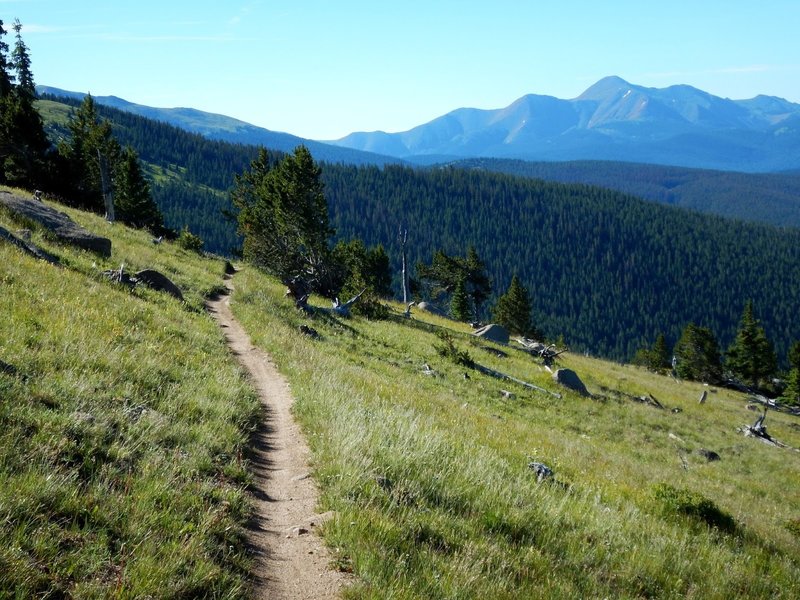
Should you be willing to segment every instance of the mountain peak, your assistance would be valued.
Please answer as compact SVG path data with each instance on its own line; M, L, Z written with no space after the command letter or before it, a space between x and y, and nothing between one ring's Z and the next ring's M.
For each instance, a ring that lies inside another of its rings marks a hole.
M636 87L618 76L609 76L603 78L585 90L576 100L603 100L616 93Z

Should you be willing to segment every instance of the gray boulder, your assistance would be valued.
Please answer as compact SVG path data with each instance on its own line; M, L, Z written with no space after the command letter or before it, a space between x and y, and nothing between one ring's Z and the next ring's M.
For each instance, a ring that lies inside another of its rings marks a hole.
M489 324L475 331L473 334L478 337L499 343L508 344L509 340L509 334L508 330L501 326L496 324Z
M430 303L424 301L417 304L417 308L424 311L438 316L444 317L447 315L443 311L434 305Z
M91 233L76 223L66 214L58 211L40 201L23 197L7 191L0 191L0 203L13 213L35 222L51 231L56 237L61 242L94 252L106 257L111 256L111 240Z
M142 283L153 289L166 292L181 301L184 300L181 290L169 279L158 271L149 269L137 272L133 278L137 284Z
M576 392L583 396L590 397L591 395L585 385L576 373L570 369L558 369L553 374L553 380L560 385Z

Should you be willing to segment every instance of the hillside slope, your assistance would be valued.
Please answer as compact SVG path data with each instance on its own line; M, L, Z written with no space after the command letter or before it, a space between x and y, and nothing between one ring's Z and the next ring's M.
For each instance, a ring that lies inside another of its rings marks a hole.
M88 229L113 239L110 259L54 243L48 233L0 210L0 226L14 232L27 227L33 240L59 259L63 269L30 257L0 240L0 422L0 597L128 598L247 598L249 561L242 534L249 512L245 487L250 477L241 459L258 412L256 396L229 355L216 325L202 312L204 298L220 286L224 262L191 254L170 244L153 245L145 232L135 232L90 215L60 207ZM104 278L99 272L124 263L127 273L150 267L168 275L182 290L187 303L142 287L131 291Z
M557 366L575 369L593 395L585 398L558 386L530 355L473 338L461 324L420 314L377 321L297 311L279 283L248 268L237 274L232 309L256 345L268 351L292 385L296 414L311 445L314 478L323 492L321 508L333 517L322 528L337 567L358 577L347 598L528 598L532 597L793 598L800 594L800 497L800 453L741 436L735 429L756 419L742 394L677 381L633 368L566 353ZM35 597L247 598L250 563L241 532L248 515L247 435L257 421L255 396L228 355L216 326L201 310L204 297L220 285L222 262L185 252L170 244L154 245L146 235L61 206L85 227L112 238L112 257L107 260L53 243L45 233L0 211L0 225L11 231L30 226L32 240L59 257L64 269L31 258L0 241L0 306L5 316L0 327L0 596ZM163 293L120 288L97 273L124 261L130 270L155 266L178 282L188 300L184 306ZM452 362L436 349L448 343L436 333L446 332L454 345L480 364L538 385L541 393ZM790 446L800 447L798 418L772 410L765 421L772 436ZM555 476L540 483L528 465L532 460L550 466ZM297 334L300 324L315 328L318 338Z
M660 331L673 343L688 322L695 321L712 328L725 349L731 340L745 300L751 298L781 356L800 333L794 314L800 288L797 234L659 207L626 195L593 187L538 182L472 169L438 168L419 170L391 165L383 168L327 164L323 167L331 218L340 238L360 237L370 244L383 243L399 270L398 228L402 222L411 226L410 264L429 260L436 249L463 254L472 243L486 261L498 294L503 292L515 271L533 294L537 322L553 339L563 334L573 348L619 359L629 359L640 345L650 344ZM102 106L100 114L113 120L115 133L123 144L132 144L147 165L154 182L154 195L170 226L179 229L186 225L206 241L208 250L229 254L238 244L234 223L223 215L231 208L226 190L258 151L253 147L210 141L165 124ZM50 124L56 121L56 108L65 120L68 106L44 102Z
M337 550L336 564L360 577L347 598L462 598L791 598L800 593L800 528L796 527L800 499L793 491L800 482L800 454L742 437L735 428L756 419L740 395L569 354L557 366L575 369L594 396L586 399L555 385L548 373L525 353L474 339L462 326L417 312L410 321L399 316L381 322L299 313L282 296L284 288L252 271L239 273L232 308L252 334L254 342L271 353L290 380L296 399L295 411L309 435L325 507L337 515L325 528L326 537ZM456 347L483 365L547 389L544 394L484 375L439 355L439 332L449 332ZM796 447L800 442L797 418L771 411L766 421L775 437ZM528 464L534 460L554 469L554 477L539 484ZM315 328L318 339L296 334L300 325ZM721 460L709 463L705 450L719 453ZM696 402L704 389L710 392L706 404ZM657 398L663 408L655 408L649 396Z

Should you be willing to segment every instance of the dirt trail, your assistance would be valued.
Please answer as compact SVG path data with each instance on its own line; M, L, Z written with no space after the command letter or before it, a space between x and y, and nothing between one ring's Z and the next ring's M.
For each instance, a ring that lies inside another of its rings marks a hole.
M231 313L229 294L208 301L207 309L218 321L233 354L250 375L264 407L262 423L254 437L252 447L254 485L255 518L249 529L249 541L256 560L253 574L255 589L254 597L261 599L330 599L338 597L346 581L346 575L330 569L330 555L315 530L329 515L315 513L318 501L318 491L310 476L308 463L309 451L304 439L290 412L292 398L288 384L267 354L253 346L248 335ZM225 278L229 292L234 290L229 278Z

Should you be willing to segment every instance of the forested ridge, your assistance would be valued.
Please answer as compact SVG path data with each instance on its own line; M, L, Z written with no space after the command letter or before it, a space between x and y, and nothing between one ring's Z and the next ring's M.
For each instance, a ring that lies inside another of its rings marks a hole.
M639 346L654 339L661 330L673 344L686 324L693 321L713 329L724 348L733 337L737 320L748 297L753 299L770 337L783 357L790 342L800 336L796 312L800 298L800 231L777 229L655 205L621 193L583 185L563 185L479 171L447 168L420 172L406 167L337 167L324 169L333 223L340 237L359 236L368 243L384 243L391 257L397 257L397 227L402 223L408 225L411 262L427 261L435 248L462 255L469 244L474 245L495 281L495 291L506 289L515 272L533 295L534 321L552 338L562 333L573 349L628 360Z
M573 350L625 360L663 331L671 345L687 323L694 322L713 329L723 348L733 339L738 318L747 299L751 299L782 361L789 344L800 337L800 328L795 315L800 298L800 232L750 224L653 204L622 193L580 184L567 185L473 169L351 166L322 164L331 221L339 239L362 238L367 245L384 244L397 272L399 268L398 227L409 229L409 265L429 261L435 249L462 256L472 243L493 277L495 297L504 292L515 272L532 295L535 324L553 339L561 334ZM222 215L232 208L227 190L257 154L257 148L209 140L162 123L101 106L97 112L111 121L115 136L136 149L152 179L153 195L169 226L178 229L186 226L204 239L208 250L227 254L239 243L233 222Z
M478 169L565 183L582 183L616 190L661 203L718 215L781 226L800 227L800 173L750 173L697 169L675 166L607 161L534 162L508 159L477 158L456 161L449 164L459 168Z

